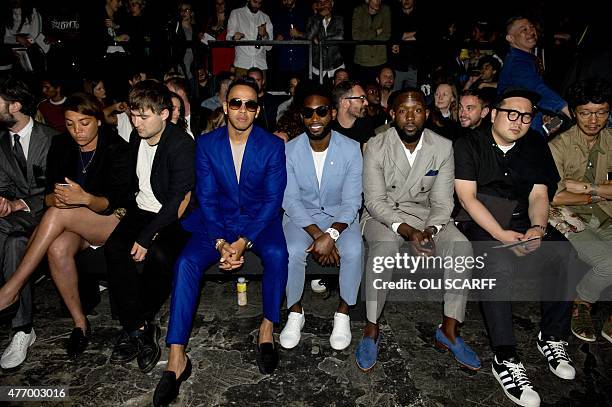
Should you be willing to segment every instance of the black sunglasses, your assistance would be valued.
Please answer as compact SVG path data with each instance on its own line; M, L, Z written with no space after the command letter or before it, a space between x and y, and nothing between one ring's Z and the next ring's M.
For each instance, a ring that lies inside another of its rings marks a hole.
M331 106L327 105L323 105L325 106L320 106L316 108L304 107L302 109L302 116L307 119L312 118L314 113L316 112L317 116L321 118L326 117L329 113Z
M239 110L244 102L247 111L252 112L256 112L259 106L257 101L248 99L250 100L243 101L242 99L237 98L233 98L228 101L228 107L233 110Z

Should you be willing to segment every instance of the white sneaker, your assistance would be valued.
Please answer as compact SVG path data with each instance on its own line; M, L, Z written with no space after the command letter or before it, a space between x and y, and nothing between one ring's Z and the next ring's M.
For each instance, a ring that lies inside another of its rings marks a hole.
M27 334L22 331L17 332L9 345L5 350L0 360L0 367L7 369L15 368L24 362L27 356L28 347L32 345L36 340L36 336L33 327L30 334Z
M323 284L321 284L322 279L314 279L316 280L311 280L311 290L315 293L321 294L327 291L327 287Z
M291 349L298 345L301 337L301 330L305 323L305 318L303 308L301 313L294 312L290 312L288 316L287 322L280 335L280 345L287 349Z
M550 371L560 378L568 380L574 380L576 373L574 364L567 354L565 347L568 343L553 337L543 338L541 332L539 332L537 340L537 348L547 359Z
M520 406L529 407L539 407L541 401L539 395L534 389L529 379L526 374L526 370L521 362L514 358L498 362L496 355L492 362L492 371L494 376L500 384L504 392L509 399Z
M345 314L336 312L334 315L334 320L333 329L330 338L330 344L333 349L338 350L344 350L350 345L352 338L350 323L350 317Z

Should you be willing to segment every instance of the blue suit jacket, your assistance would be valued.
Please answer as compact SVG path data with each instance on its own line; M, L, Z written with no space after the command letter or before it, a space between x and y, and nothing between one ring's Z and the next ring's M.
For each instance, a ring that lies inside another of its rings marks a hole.
M183 223L183 228L194 233L203 233L211 239L223 238L228 239L235 234L242 235L253 241L272 222L279 221L283 194L287 180L284 145L281 139L254 125L247 142L241 168L239 185L235 172L227 127L223 127L197 138L196 153L196 194L199 206Z
M308 136L304 133L287 143L286 147L287 163L287 187L284 195L283 206L286 216L299 227L303 228L331 216L335 222L344 223L350 225L356 220L362 201L362 170L363 164L359 143L333 130L323 170L320 189L318 182Z

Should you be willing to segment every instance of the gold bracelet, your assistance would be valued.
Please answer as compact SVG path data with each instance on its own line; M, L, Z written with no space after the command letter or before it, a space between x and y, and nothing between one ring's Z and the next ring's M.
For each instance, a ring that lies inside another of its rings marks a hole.
M217 239L215 245L215 250L219 250L219 248L221 245L226 243L226 241L225 240L221 238L222 239Z

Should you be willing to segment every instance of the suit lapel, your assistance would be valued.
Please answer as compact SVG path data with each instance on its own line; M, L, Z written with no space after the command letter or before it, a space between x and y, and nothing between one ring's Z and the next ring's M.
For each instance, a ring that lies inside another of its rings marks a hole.
M406 179L405 188L411 189L416 184L421 182L427 171L429 169L433 154L432 147L427 130L424 130L421 139L422 144L421 148L418 152L407 180Z
M231 150L230 140L227 128L228 127L224 127L220 136L220 140L219 149L220 159L223 164L224 171L226 178L227 183L234 191L238 189L238 182L234 165L233 156Z
M396 167L400 171L403 176L407 178L411 172L411 167L407 157L406 158L405 150L404 146L395 129L393 127L388 130L388 136L390 140L389 147L391 150L389 156Z
M334 155L337 150L336 141L337 143L337 138L332 130L330 142L328 147L325 161L322 173L321 185L319 194L321 198L328 187L334 163ZM316 180L316 174L315 177Z
M298 167L297 169L299 173L304 174L308 181L311 185L313 191L319 192L319 184L317 179L312 150L309 143L309 139L304 132L299 141L300 145L299 152L296 163Z
M240 180L246 180L250 173L255 162L257 154L259 153L259 130L254 126L247 140L241 166L240 175Z
M33 162L39 162L39 159L44 149L44 145L46 140L39 124L35 121L30 138L29 148L27 162L28 174L28 178L31 178L33 175Z

